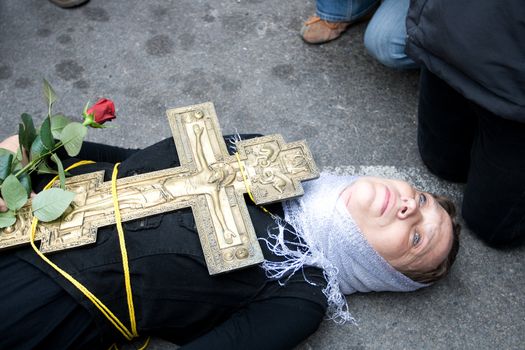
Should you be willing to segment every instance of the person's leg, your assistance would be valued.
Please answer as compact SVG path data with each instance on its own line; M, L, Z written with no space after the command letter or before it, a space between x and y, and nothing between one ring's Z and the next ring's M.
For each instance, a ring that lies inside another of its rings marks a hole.
M336 39L352 24L366 18L369 14L373 12L380 0L318 0L316 3L316 15L309 18L304 24L301 30L301 35L304 41L311 44L321 44Z
M476 118L469 108L469 103L464 97L424 67L421 70L420 83L420 91L418 111L418 131L417 138L419 151L423 161L430 171L440 177L453 182L466 182L470 161L470 154L477 123Z
M417 68L418 66L414 61L405 54L405 46L407 33L405 24L410 0L384 0L374 14L367 27L364 38L364 43L367 50L374 58L387 67L402 69L408 69Z
M525 124L501 118L478 106L473 106L479 120L478 132L473 145L468 180L465 188L462 209L462 215L469 228L486 243L492 246L516 245L523 244L525 240Z
M367 14L380 1L376 0L318 0L316 3L316 14L323 20L331 22L350 22L360 18Z

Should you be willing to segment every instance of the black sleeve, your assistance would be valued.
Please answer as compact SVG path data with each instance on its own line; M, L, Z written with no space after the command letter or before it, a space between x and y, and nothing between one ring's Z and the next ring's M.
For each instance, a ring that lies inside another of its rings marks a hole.
M97 162L109 163L114 164L118 162L122 162L132 156L138 153L142 149L125 148L97 143L86 141L84 141L80 152L77 156L73 157L78 160L91 160ZM261 136L260 134L243 134L239 135L227 135L223 137L228 147L235 139L239 138L243 140ZM57 153L60 159L62 160L70 158L63 147ZM172 138L168 138L147 148L159 147L156 145L161 145L173 143ZM229 147L228 148L231 154L233 150ZM178 163L178 157L176 156L177 161Z
M316 331L324 315L324 309L319 305L311 301L295 298L275 298L253 303L234 314L226 321L201 337L181 347L183 350L212 349L224 350L229 349L291 349Z
M97 163L94 165L86 165L68 172L72 175L77 175L85 173L92 172L99 170L106 170L106 176L105 181L109 180L111 175L111 171L115 163L122 162L140 151L140 149L129 149L85 141L78 155L74 157L69 156L63 147L58 150L57 154L65 168L81 160L90 160ZM40 174L36 171L30 174L33 191L37 193L41 191L46 184L52 179L54 175Z
M124 148L102 144L84 141L79 154L73 158L83 160L91 160L97 162L112 163L112 164L123 161L140 150L141 149L132 149ZM65 159L70 158L63 147L57 152L60 159Z

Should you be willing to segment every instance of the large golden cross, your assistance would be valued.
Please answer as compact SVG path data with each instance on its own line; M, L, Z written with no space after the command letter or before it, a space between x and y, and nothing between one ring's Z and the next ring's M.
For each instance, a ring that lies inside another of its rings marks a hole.
M264 260L243 196L249 187L257 204L264 204L301 196L303 192L300 181L318 177L319 173L309 150L304 141L285 144L280 135L272 135L237 142L236 146L240 161L234 156L229 155L220 130L213 103L203 104L168 110L167 114L180 161L179 167L117 179L118 200L122 221L126 221L186 207L192 208L203 251L210 274L216 274L256 264ZM114 224L115 220L110 182L103 182L103 171L70 177L66 184L67 189L76 193L72 205L61 218L49 223L39 223L36 239L41 241L41 252L50 252L71 248L95 242L98 227ZM16 224L0 231L0 249L28 243L32 215L29 203L18 212ZM246 184L243 180L243 171L246 177Z

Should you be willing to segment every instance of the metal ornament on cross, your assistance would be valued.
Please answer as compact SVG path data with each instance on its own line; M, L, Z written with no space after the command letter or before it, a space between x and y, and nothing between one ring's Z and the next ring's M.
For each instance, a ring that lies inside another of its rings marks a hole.
M117 184L118 199L122 222L188 207L192 209L209 273L217 274L260 263L264 259L249 215L243 194L250 190L257 205L261 205L293 198L303 194L301 182L319 177L319 172L305 141L285 143L281 135L271 135L235 142L239 158L228 153L219 125L213 104L207 103L168 110L167 114L181 166L118 179ZM47 223L39 223L35 239L41 241L40 250L47 253L76 247L97 242L97 228L115 223L111 183L103 181L104 171L100 171L67 178L66 188L76 194L70 208L57 220ZM17 213L17 220L14 225L0 230L0 249L29 243L32 216L30 202Z

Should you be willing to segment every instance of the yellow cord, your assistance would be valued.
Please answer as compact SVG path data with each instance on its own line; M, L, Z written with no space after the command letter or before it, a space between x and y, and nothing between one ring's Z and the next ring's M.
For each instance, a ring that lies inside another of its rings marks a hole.
M246 190L252 202L262 209L262 210L268 214L273 218L274 216L271 212L261 205L257 205L251 192L247 177L243 168L244 168L242 163L238 152L235 153L235 154L243 180Z
M118 199L116 193L116 177L118 164L116 164L112 176L112 190L117 227L122 255L128 305L132 330L130 331L123 324L103 303L84 286L74 278L51 261L43 254L39 250L34 243L38 219L35 217L32 222L31 228L30 243L36 254L52 267L84 294L123 335L127 340L131 340L138 335L136 327L136 322L132 297L127 254L121 222L120 213L118 207ZM67 171L82 165L95 163L91 161L80 161L67 168ZM44 189L50 188L59 176L55 176L46 186ZM150 343L148 338L141 349L144 349Z
M151 337L148 336L145 342L142 347L141 347L137 350L143 350L147 348L149 344Z
M135 315L133 299L131 287L131 283L128 259L127 250L125 244L125 240L122 225L120 212L118 202L116 182L118 171L118 167L120 163L116 163L114 167L112 175L112 192L114 207L114 212L117 230L118 231L120 248L122 257L123 268L124 274L125 284L129 313L131 324L131 330L134 337L138 337Z

